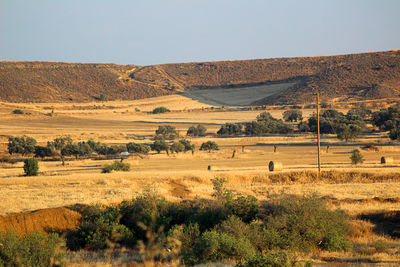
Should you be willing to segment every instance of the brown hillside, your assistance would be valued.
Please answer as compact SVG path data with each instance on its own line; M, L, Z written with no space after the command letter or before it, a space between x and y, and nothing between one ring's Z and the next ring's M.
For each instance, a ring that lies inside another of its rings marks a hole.
M399 97L400 91L400 51L382 52L332 56L266 59L193 63L184 63L144 66L105 64L54 63L44 62L0 62L0 99L4 101L17 102L61 102L65 101L82 102L95 100L102 94L106 95L108 100L120 99L124 100L144 98L175 93L187 89L197 89L227 87L238 87L265 84L295 82L297 83L283 91L255 101L253 105L300 103L311 102L314 89L318 89L323 99L342 101Z

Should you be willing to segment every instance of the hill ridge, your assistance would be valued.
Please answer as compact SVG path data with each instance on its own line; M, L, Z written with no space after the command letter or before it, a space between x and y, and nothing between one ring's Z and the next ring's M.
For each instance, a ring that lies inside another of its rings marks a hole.
M112 63L81 63L29 61L0 61L0 100L8 102L87 102L98 100L101 94L106 96L108 100L131 100L173 94L189 89L203 89L241 87L297 81L294 85L281 92L253 102L254 105L306 103L310 101L315 90L319 89L322 99L338 99L342 101L399 97L400 87L400 49L390 51L307 57L292 57L261 59L215 61L203 62L173 63L144 66L129 64L120 65Z

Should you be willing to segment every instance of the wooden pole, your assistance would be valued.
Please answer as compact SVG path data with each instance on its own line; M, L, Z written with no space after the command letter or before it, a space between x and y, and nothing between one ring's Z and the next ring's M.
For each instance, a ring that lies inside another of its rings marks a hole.
M317 90L317 95L316 99L317 105L316 104L317 114L317 142L318 160L318 176L320 176L321 170L320 162L321 164L320 157L320 131L319 114L319 93Z

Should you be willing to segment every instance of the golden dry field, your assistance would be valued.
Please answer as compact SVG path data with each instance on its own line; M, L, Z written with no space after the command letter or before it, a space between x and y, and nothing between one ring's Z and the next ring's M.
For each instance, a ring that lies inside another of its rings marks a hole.
M356 226L363 225L365 233L353 238L355 243L368 244L377 238L393 245L393 249L383 255L374 255L381 260L398 261L399 245L398 239L372 233L373 224L358 220L360 216L400 212L400 145L391 142L386 134L376 133L365 135L353 142L342 142L332 135L322 136L322 176L317 177L317 161L316 136L311 134L273 135L258 137L219 137L215 134L222 124L251 121L264 110L258 110L211 106L180 95L173 95L142 100L99 102L75 104L57 103L0 103L0 150L3 157L7 156L8 137L25 135L35 138L41 146L57 137L69 136L76 141L93 140L111 144L118 144L131 142L150 143L155 131L159 125L174 125L183 138L191 125L202 124L207 128L207 136L188 138L197 146L194 153L168 154L151 152L143 157L132 156L123 161L132 165L129 172L101 173L101 169L114 160L69 159L63 167L60 161L39 161L39 175L35 177L24 177L23 163L0 163L0 215L6 216L13 213L26 212L47 208L71 206L76 204L117 203L141 194L149 188L170 200L175 201L198 198L210 198L213 191L211 180L216 177L227 178L227 187L234 192L253 195L262 201L275 199L287 194L301 195L315 193L326 199L332 208L341 208L351 215ZM363 164L352 166L349 159L351 151L365 144L375 144L379 151L361 151L365 159ZM211 139L220 146L220 150L210 153L198 150L201 144ZM268 164L270 160L283 162L283 172L268 172ZM171 109L170 113L153 114L149 112L160 105ZM395 162L384 166L379 162L382 156L392 156ZM282 118L283 109L267 109L273 117ZM29 115L12 115L13 109L21 109ZM315 111L310 109L303 109L303 115L306 119ZM330 254L325 257L339 257Z

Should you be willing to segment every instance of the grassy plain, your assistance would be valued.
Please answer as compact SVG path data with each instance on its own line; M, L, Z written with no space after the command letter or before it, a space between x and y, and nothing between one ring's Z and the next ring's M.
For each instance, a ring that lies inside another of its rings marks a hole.
M6 156L8 137L25 135L33 137L42 145L55 138L67 135L78 141L91 139L111 144L134 142L149 143L158 125L175 125L181 137L185 136L188 127L200 123L206 125L208 136L190 139L196 146L196 152L166 155L151 153L143 157L133 156L123 161L131 164L131 171L102 174L101 169L112 160L69 160L64 167L60 161L41 161L38 177L25 177L21 162L13 164L0 162L0 215L80 204L103 203L117 203L138 195L150 187L169 200L176 201L184 199L211 198L212 190L211 178L222 177L227 178L227 187L237 193L254 195L261 201L272 200L286 194L302 195L315 192L328 200L329 206L341 208L350 214L356 222L363 215L400 211L400 146L390 141L385 134L369 133L353 142L341 142L334 136L330 135L322 137L322 177L316 175L316 136L309 134L294 134L289 136L271 135L260 137L216 137L215 132L225 123L253 121L262 110L243 110L212 106L178 95L143 100L102 102L75 104L0 103L0 149L2 156ZM361 151L366 161L357 167L350 164L350 152L365 144L375 144L380 151ZM201 144L208 140L216 141L221 149L212 153L197 151ZM398 251L399 244L396 240L384 235L377 236L396 248L385 257L391 260ZM378 237L371 231L353 239L360 244L368 244ZM278 173L269 172L267 167L270 160L283 162L284 170ZM151 110L159 106L165 106L173 111L169 113L151 114ZM381 156L393 156L394 164L380 165ZM269 109L274 117L281 118L283 110ZM18 107L30 115L15 115L11 112ZM307 118L315 111L306 108L302 115ZM278 148L277 152L272 152L275 144ZM363 228L373 229L372 224ZM211 171L206 170L211 165Z

